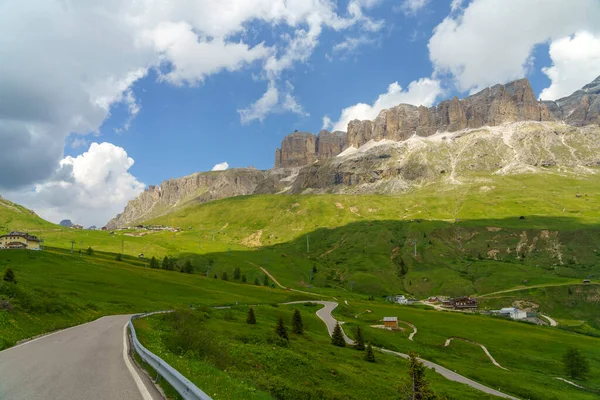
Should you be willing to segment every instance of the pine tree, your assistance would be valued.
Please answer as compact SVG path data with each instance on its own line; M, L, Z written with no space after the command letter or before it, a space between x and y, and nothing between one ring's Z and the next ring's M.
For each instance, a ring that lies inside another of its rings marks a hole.
M87 251L86 249L86 254L91 256L92 255L94 254L94 250L90 247L88 247Z
M289 338L286 327L285 328L284 322L282 317L280 317L277 324L276 329L275 331L277 335L286 340L289 340Z
M218 279L218 277L216 273L214 275L214 279Z
M166 256L163 258L162 265L162 269L168 270L169 268L169 264L170 262L168 256Z
M434 400L436 397L432 390L429 388L429 384L425 377L425 366L418 360L418 356L414 351L409 353L410 362L409 375L408 379L403 381L399 387L400 399L413 400Z
M153 256L150 261L150 268L157 269L159 268L159 261Z
M341 347L345 347L345 341L343 333L341 327L338 322L335 327L332 336L332 343L333 345Z
M256 277L254 281L254 283L256 286L260 286L260 282L258 277Z
M193 273L194 268L193 267L190 260L186 260L186 261L181 270L182 273L186 273L190 274Z
M297 334L303 334L303 324L300 312L298 309L295 309L292 318L292 331Z
M251 306L248 312L246 321L247 323L248 324L256 324L256 320L255 313L252 307Z
M246 283L247 281L247 279L246 275L242 275L241 279L242 283Z
M579 350L575 348L569 348L563 357L563 362L566 373L572 378L578 378L582 379L586 378L589 372L589 363L587 360Z
M122 256L119 252L119 255L118 253L115 259L117 261L122 261Z
M222 280L227 281L228 281L228 276L226 272L223 272L221 278Z
M316 265L314 265L312 270L313 274L316 274L318 272L317 269Z
M241 278L241 271L239 267L236 267L234 271L233 279L236 280L240 280Z
M4 281L16 284L17 282L15 275L13 270L10 267L6 269L3 277L3 281Z
M365 359L366 361L371 362L375 362L375 356L371 344L369 343L366 348Z
M269 286L269 279L268 275L265 275L263 281L263 285L265 286Z
M356 331L355 338L356 336L355 343L355 348L360 351L365 350L364 337L363 339L361 328L360 330L360 326L357 326Z

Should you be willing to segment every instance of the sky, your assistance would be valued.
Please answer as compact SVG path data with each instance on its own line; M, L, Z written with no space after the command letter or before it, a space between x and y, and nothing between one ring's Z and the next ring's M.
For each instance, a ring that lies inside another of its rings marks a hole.
M102 226L148 186L196 172L242 167L271 168L282 137L294 131L343 130L352 119L373 119L383 109L402 103L430 106L452 96L463 97L491 85L528 77L537 96L549 101L569 95L600 74L600 0L232 0L103 0L33 0L26 2L0 2L0 172L0 195L29 207L51 222L69 219L80 224Z

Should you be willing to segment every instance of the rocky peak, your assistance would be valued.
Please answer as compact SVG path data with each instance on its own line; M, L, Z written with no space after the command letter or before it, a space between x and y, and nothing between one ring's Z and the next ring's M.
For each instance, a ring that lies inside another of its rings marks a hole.
M330 132L326 130L321 130L317 136L311 133L303 132L295 132L285 137L282 142L281 147L276 150L275 161L275 168L299 167L311 164L318 160L328 159L341 153L345 147L346 141L346 133L338 131L334 132Z
M570 125L577 126L583 126L593 124L600 124L600 76L593 81L571 95L554 101L545 101L543 102L557 119L562 120Z

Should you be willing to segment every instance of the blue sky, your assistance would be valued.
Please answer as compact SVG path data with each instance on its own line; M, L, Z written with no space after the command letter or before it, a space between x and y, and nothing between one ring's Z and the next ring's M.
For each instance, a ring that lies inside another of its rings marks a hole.
M146 186L160 184L163 180L210 169L226 161L230 167L272 168L275 151L284 136L297 129L316 133L323 127L343 129L350 119L373 119L381 110L403 102L430 106L453 96L462 97L491 85L525 77L530 78L535 94L551 101L569 94L600 74L600 3L596 0L546 0L498 0L192 0L180 3L157 0L94 3L35 0L36 7L6 2L0 5L0 36L11 39L0 43L0 52L8 62L0 64L0 137L5 145L0 150L0 194L28 206L54 222L67 217L85 224L100 225L118 212Z

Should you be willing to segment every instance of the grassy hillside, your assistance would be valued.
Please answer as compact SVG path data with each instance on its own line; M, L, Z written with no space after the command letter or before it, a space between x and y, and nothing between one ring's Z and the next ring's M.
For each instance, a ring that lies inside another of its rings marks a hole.
M36 232L41 230L45 231L57 228L59 227L41 218L31 210L5 199L0 196L0 232L2 233L10 231L23 231Z
M178 272L148 269L138 264L136 259L126 259L120 262L114 261L114 255L96 254L92 256L50 251L38 252L6 251L0 253L0 273L10 266L15 272L17 284L0 281L0 349L14 344L19 340L94 319L104 315L143 312L201 305L222 305L226 304L280 301L287 298L298 298L279 290L227 282L197 275L182 274Z
M257 325L245 324L248 307L235 307L229 310L214 310L206 309L193 312L179 312L175 315L155 316L135 322L139 338L149 349L164 356L166 360L180 370L189 371L188 375L197 385L216 399L328 399L398 399L397 388L402 378L407 376L408 364L404 359L380 353L376 354L377 363L370 363L364 360L364 353L350 348L341 348L333 346L323 323L313 314L321 307L314 305L296 305L301 312L304 325L304 333L300 335L289 332L290 338L289 344L274 334L277 319L282 316L289 330L293 306L255 306ZM432 387L440 398L465 399L491 399L496 397L486 395L467 386L449 381L430 371L426 375L432 382Z

